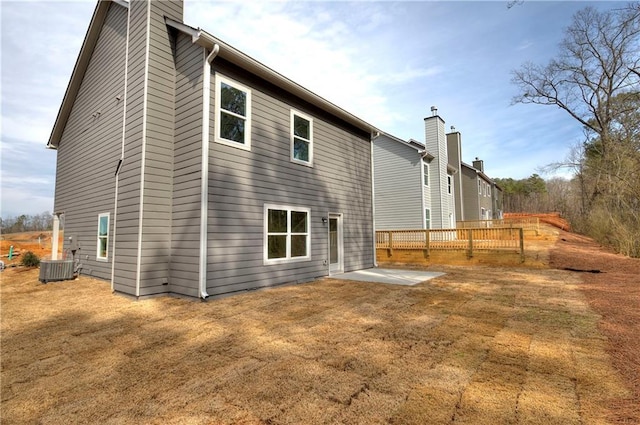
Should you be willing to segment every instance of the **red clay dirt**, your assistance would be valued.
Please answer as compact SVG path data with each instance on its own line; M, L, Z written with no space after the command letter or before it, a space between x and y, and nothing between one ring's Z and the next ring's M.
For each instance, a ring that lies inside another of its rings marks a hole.
M633 394L630 398L616 401L612 409L615 413L615 423L632 424L640 424L640 339L639 335L640 313L640 260L615 254L602 247L589 238L577 234L560 231L559 239L550 253L550 267L564 270L572 269L581 276L580 289L585 295L591 308L602 317L599 326L601 331L608 339L608 351L614 365L625 379Z

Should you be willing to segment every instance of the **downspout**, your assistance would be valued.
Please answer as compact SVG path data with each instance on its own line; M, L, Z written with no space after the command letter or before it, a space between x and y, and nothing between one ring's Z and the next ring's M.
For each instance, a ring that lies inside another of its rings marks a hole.
M426 224L426 204L425 200L424 173L424 164L425 162L424 155L421 156L419 167L419 172L420 182L419 182L421 189L421 202L422 210L421 208L422 226L425 229L427 229ZM430 178L430 175L427 177ZM425 154L426 156L426 149Z
M128 72L129 39L130 33L130 10L127 6L127 33L125 44L124 85L122 101L123 103L123 107L121 141L121 153L119 162L115 174L114 206L113 223L112 248L111 263L112 261L110 286L113 292L115 289L115 270L116 248L117 226L118 200L119 176L120 171L125 158L126 123L127 109L127 94Z
M378 133L372 134L370 146L370 156L371 178L371 190L372 212L373 247L373 263L374 267L378 267L377 259L376 240L375 202L375 187L374 160L374 146L375 139L379 137L381 133L377 132Z
M207 276L208 212L208 171L209 167L210 111L210 104L211 64L217 55L220 49L219 44L214 44L213 48L210 54L205 58L203 72L203 98L202 143L201 190L201 211L200 234L199 282L199 298L204 299L209 297L206 287L207 283ZM206 49L204 49L204 55L206 55Z

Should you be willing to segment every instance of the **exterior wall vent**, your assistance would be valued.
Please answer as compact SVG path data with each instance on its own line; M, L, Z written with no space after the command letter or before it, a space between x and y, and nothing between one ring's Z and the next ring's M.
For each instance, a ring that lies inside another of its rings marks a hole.
M39 278L40 282L45 283L53 281L71 280L74 279L74 270L73 260L42 260L40 263L40 271Z

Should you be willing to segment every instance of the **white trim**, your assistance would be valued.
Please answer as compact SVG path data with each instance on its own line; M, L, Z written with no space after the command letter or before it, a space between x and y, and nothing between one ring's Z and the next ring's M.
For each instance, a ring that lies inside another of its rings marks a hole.
M151 14L150 5L151 0L146 0L147 4L146 38L145 47L145 62L144 73L143 96L142 126L141 149L141 168L139 214L138 245L137 250L136 273L136 282L135 295L140 297L141 262L142 250L142 241L144 210L144 186L145 176L146 154L147 111L148 95L149 54L150 22L150 18Z
M109 257L108 253L109 247L109 242L110 212L105 212L107 213L102 213L98 214L97 240L96 243L96 260L103 262L109 261ZM100 233L100 225L102 217L106 217L107 221L107 225L106 236L102 236ZM106 246L106 254L104 257L100 256L100 242L101 238L105 238L107 243Z
M422 161L421 178L422 176L422 185L425 186L429 187L430 186L429 182L430 176L430 167L428 162L423 158ZM427 182L425 184L425 166L427 170L426 176L427 178Z
M290 113L290 158L291 162L299 164L310 167L313 167L313 118L305 114L291 108ZM308 143L309 160L307 161L302 160L294 158L294 145L295 137L303 141ZM295 115L309 122L309 140L302 137L295 136L294 131L294 123Z
M251 115L251 89L219 73L215 73L215 116L214 120L215 126L215 133L214 138L215 142L225 145L249 151L251 150L251 128L252 124ZM238 142L220 137L220 132L221 92L221 84L224 83L246 93L246 116L242 116L225 110L225 113L245 120L244 143Z
M129 9L129 2L124 0L111 0L115 3L119 5L128 9Z
M311 260L311 208L284 205L264 204L263 213L263 261L265 265L269 265L307 261ZM287 231L277 234L286 236L286 257L273 259L268 258L268 210L278 210L287 211ZM291 235L303 235L307 235L306 248L307 255L300 257L291 257ZM291 231L291 212L303 212L307 214L307 229L306 233L298 233L293 234Z
M58 260L59 240L59 227L60 222L59 217L59 213L53 213L52 234L52 247L51 260Z
M115 280L115 267L116 247L117 225L117 220L119 185L119 172L124 162L126 133L127 99L128 69L130 25L130 14L131 12L127 5L127 30L125 44L124 86L123 95L123 116L122 127L120 167L115 177L114 209L112 251L112 261L110 285L112 291L114 290Z

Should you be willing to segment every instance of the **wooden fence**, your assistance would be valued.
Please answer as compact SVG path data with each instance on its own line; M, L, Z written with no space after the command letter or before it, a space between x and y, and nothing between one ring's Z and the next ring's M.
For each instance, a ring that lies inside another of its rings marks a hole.
M455 224L458 229L480 228L494 228L498 227L515 228L520 228L538 233L540 229L540 219L537 217L508 217L510 218L481 220L471 220L459 221Z
M473 257L475 251L514 251L519 253L522 261L524 261L524 232L522 228L506 227L493 227L489 228L408 230L392 230L376 231L376 249L388 249L391 253L393 249L424 250L428 256L430 250L465 250L468 256Z

